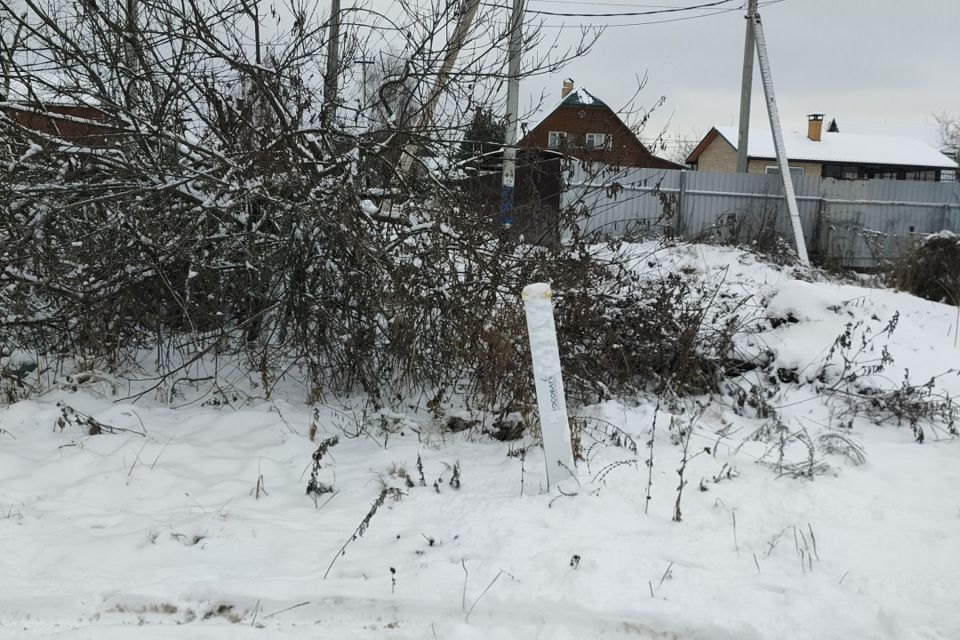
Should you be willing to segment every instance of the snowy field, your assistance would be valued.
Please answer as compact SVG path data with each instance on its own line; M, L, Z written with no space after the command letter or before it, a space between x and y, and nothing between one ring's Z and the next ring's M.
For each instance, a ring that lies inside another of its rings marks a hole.
M57 389L0 409L0 639L112 639L487 638L499 639L642 638L725 640L854 638L952 640L960 637L960 446L945 422L925 421L923 445L909 425L879 411L850 412L849 388L830 383L843 367L823 368L837 339L852 321L850 346L844 350L874 388L897 389L907 373L918 384L935 377L930 398L960 394L957 309L886 290L798 279L793 271L764 264L736 250L693 246L660 254L660 268L700 272L730 292L750 293L758 329L738 339L739 348L763 361L763 371L790 371L795 377L766 399L790 436L782 457L776 438L750 438L771 423L756 411L738 410L735 398L657 408L655 397L570 409L584 427L576 480L545 490L542 452L528 441L498 442L474 428L450 434L423 412L370 416L358 399L329 400L315 410L291 394L233 409L194 403L174 409L150 395L135 404L114 401L105 384ZM317 444L333 435L340 439L321 459L317 480L334 490L312 498L304 494ZM59 402L109 428L96 435L63 415ZM685 433L689 433L680 522L673 521ZM889 355L882 371L861 369L880 360L884 347ZM380 495L386 500L364 523Z

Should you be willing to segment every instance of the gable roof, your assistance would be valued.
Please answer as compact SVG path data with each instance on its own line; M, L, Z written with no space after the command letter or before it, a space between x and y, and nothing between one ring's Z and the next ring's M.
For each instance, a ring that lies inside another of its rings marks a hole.
M577 87L561 100L554 110L560 106L575 106L586 107L605 108L609 109L608 105L591 94L584 87Z
M824 132L820 141L811 141L804 132L784 131L784 142L789 160L840 163L909 166L954 169L959 165L947 156L920 140L908 137L882 135ZM771 131L764 129L751 129L749 133L748 158L776 158ZM719 126L713 128L688 157L688 162L696 162L698 157L715 138L720 136L736 150L738 143L738 128L734 126Z
M525 130L529 133L538 127L551 115L562 107L572 107L587 108L606 109L619 119L615 112L605 103L588 92L584 87L580 86L572 90L568 95L553 103L550 107L543 111L541 116L534 122L526 125Z
M517 146L522 146L533 136L535 131L544 124L547 119L559 110L567 108L581 110L593 110L593 116L608 117L610 122L619 125L632 139L643 153L653 159L660 166L668 165L673 168L684 169L684 165L657 156L638 138L636 134L609 105L593 95L583 87L579 86L572 90L544 112L535 124L522 127L522 134ZM602 113L598 114L595 112L606 112L608 116Z

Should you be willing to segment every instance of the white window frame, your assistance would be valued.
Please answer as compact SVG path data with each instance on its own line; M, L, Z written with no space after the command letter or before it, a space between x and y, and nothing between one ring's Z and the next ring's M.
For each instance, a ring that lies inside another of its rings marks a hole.
M592 132L585 135L585 147L588 149L609 149L612 145L612 138L609 134Z
M789 170L793 179L804 176L804 169L801 167L789 167ZM772 175L779 175L779 165L765 165L765 174Z
M566 131L550 131L548 134L548 149L560 149L565 145L568 135Z

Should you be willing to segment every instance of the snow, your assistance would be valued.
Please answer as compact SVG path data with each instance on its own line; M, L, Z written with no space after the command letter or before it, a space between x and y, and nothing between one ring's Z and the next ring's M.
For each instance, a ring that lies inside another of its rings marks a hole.
M805 132L784 130L784 141L788 157L792 161L838 162L952 168L957 168L957 163L921 140L908 137L871 134L822 132L821 141L811 141ZM771 133L768 129L754 129L749 130L748 156L758 158L775 158L776 154ZM736 149L738 142L738 132L736 126L716 126L716 130Z
M598 100L583 87L582 86L574 89L561 101L561 104L575 104L591 106L595 104L603 105L602 101Z
M856 415L845 435L866 451L861 466L841 455L826 456L827 471L809 480L780 475L770 468L769 444L747 438L765 421L735 412L728 402L711 402L702 413L656 407L655 397L570 408L576 419L589 421L575 483L546 491L542 450L525 442L498 442L474 430L445 433L426 412L366 414L358 398L338 398L313 407L279 396L234 410L197 402L173 410L160 401L115 402L107 384L73 390L62 388L0 409L0 639L98 639L503 638L667 638L717 640L854 638L947 640L960 637L960 551L956 545L960 515L958 441L934 429L924 445L915 444L909 427ZM958 363L957 308L767 264L739 250L691 245L661 250L637 247L638 263L721 282L722 293L749 293L757 324L739 338L738 350L769 354L775 365L813 374L849 322L872 337L868 351L887 347L895 362L870 382L898 384L907 368L916 381L950 371ZM843 405L803 382L770 399L791 429L837 434ZM680 425L692 429L682 522L672 521L682 449L675 442ZM304 494L312 454L322 438L340 438L321 461L318 479L335 490L314 500ZM57 428L61 402L117 430L93 435L74 423ZM383 488L403 491L400 501L388 500L373 514L364 535L350 540ZM952 372L937 378L937 390L957 394L960 378ZM652 498L645 512L648 442L652 441ZM314 408L318 414L316 439L308 439ZM453 468L460 470L460 488L452 486ZM427 486L419 484L418 455ZM898 312L895 331L883 331ZM610 443L615 426L622 446ZM364 422L368 434L351 437Z

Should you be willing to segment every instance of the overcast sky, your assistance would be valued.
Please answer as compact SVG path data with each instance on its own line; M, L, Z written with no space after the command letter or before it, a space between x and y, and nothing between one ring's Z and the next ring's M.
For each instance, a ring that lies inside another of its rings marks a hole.
M785 129L805 129L806 113L819 110L836 119L842 131L904 133L935 140L932 114L946 111L960 116L960 0L784 0L768 3L760 1L777 98ZM650 78L637 106L651 104L662 94L668 98L642 136L652 136L672 117L670 131L690 136L704 133L714 124L736 124L738 116L745 22L742 11L737 10L685 21L607 28L596 48L558 74L526 81L521 86L522 104L531 105L546 91L548 105L558 98L563 79L568 76L616 109L625 104L636 89L635 76L647 73ZM572 13L608 13L703 4L707 0L588 0L529 0L528 9ZM643 17L599 18L542 16L547 25L595 23L633 23L706 13L701 11ZM751 126L767 126L759 66L755 65ZM576 28L561 31L570 41L577 36ZM719 8L738 8L744 0L736 0Z

